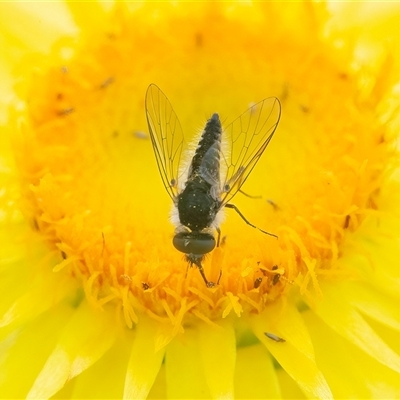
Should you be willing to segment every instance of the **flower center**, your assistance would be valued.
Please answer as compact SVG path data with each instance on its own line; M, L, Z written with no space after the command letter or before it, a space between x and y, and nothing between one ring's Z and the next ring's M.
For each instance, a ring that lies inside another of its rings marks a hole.
M322 94L318 85L307 106L283 99L283 119L270 146L243 188L251 195L264 195L263 199L251 199L239 193L233 201L247 219L260 228L277 235L278 240L250 227L232 210L226 210L226 221L222 224L221 244L204 259L204 272L209 280L218 284L213 288L207 288L197 268L190 268L182 255L172 246L173 228L168 219L172 205L163 188L147 131L144 109L144 95L148 82L139 85L138 77L143 71L132 72L132 60L136 59L139 48L130 49L126 38L112 34L92 49L82 51L73 59L58 58L58 67L46 69L36 75L29 95L26 122L22 127L22 138L17 147L27 214L36 229L48 244L60 253L60 261L52 270L57 273L66 273L81 281L87 298L99 305L113 304L121 311L128 326L137 321L139 313L146 313L159 320L172 322L174 326L180 326L186 318L194 317L208 321L229 315L262 311L266 304L296 288L307 297L319 292L318 279L341 276L337 262L341 255L341 245L347 234L358 227L368 210L376 207L376 189L379 185L379 131L359 141L358 135L371 127L368 119L352 115L353 110L335 106L332 95L346 95L350 85L328 62L325 68L332 81L324 82L327 92ZM287 70L296 85L304 77ZM204 101L210 103L215 93L204 93ZM274 67L284 71L291 66L284 63ZM272 82L264 96L272 95ZM189 116L182 115L184 129ZM221 90L227 104L232 100ZM168 97L176 96L178 108L180 96L173 93ZM242 103L243 110L249 105Z

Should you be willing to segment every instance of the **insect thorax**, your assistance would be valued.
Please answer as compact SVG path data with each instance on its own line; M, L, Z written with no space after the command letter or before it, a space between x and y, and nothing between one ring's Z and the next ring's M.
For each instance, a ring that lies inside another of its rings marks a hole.
M201 178L197 177L192 180L188 181L186 186L182 193L178 197L177 205L180 223L188 228L192 231L200 231L211 226L216 217L216 215L220 206L219 201L213 198L210 192L211 186Z

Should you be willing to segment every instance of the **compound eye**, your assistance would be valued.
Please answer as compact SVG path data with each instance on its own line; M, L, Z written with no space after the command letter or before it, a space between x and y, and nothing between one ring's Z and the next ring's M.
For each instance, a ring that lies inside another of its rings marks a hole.
M215 239L211 234L205 233L179 233L174 236L173 241L173 245L177 250L186 254L191 254L202 255L210 252L214 249L216 244Z

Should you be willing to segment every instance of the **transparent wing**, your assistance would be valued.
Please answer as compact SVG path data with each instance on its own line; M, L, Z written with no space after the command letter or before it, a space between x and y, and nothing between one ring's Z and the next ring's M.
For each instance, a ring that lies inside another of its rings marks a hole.
M171 104L163 92L156 86L156 85L152 84L148 87L146 94L145 101L146 114L150 136L162 180L169 195L174 200L178 193L179 166L181 159L184 142L183 132L179 121L173 109Z
M246 180L268 145L276 129L280 119L281 113L281 105L279 100L275 97L265 99L251 107L234 121L224 130L229 146L228 154L221 154L221 163L225 163L226 173L226 177L222 181L221 192L221 207L230 201L242 186Z

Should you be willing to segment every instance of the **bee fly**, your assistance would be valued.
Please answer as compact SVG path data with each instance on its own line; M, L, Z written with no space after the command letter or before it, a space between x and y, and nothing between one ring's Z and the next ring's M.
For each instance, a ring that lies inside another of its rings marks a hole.
M206 279L202 264L205 255L219 245L222 210L225 207L234 209L247 224L271 236L277 236L260 229L248 221L235 205L229 203L242 186L269 143L278 125L281 113L280 101L274 97L265 99L251 107L225 129L226 140L230 146L229 155L222 150L222 128L219 115L215 112L207 122L195 151L190 156L190 163L182 163L183 154L187 160L189 155L183 152L186 148L183 132L178 119L168 99L156 85L152 84L147 89L145 101L146 115L151 139L158 166L164 185L174 204L172 220L176 227L173 244L176 249L184 254L189 266L196 265L207 287L212 288L216 284ZM212 231L217 230L218 237L216 241Z

